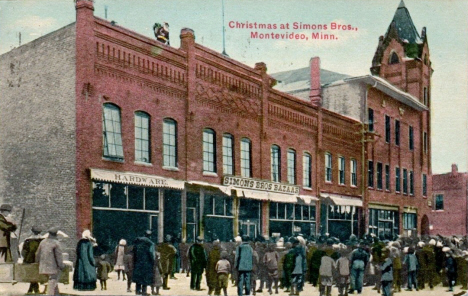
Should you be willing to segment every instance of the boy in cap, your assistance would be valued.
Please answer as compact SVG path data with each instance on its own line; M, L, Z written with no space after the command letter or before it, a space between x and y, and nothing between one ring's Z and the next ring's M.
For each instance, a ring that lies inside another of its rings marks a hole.
M231 265L229 261L228 260L229 255L226 251L222 251L221 254L221 258L217 263L215 267L218 282L215 291L215 295L220 295L221 289L223 290L224 296L227 296L228 279L231 271Z

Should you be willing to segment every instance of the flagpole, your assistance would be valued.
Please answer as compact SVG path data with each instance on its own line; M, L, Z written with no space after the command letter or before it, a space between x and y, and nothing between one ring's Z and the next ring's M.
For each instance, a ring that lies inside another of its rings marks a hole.
M224 0L222 0L222 14L223 30L222 34L223 40L223 50L222 54L226 56L230 56L226 53L225 46L225 26L224 9Z

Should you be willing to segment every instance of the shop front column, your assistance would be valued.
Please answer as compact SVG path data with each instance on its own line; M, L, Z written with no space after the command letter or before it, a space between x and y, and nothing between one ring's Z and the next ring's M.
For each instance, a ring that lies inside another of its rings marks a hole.
M187 190L188 189L184 188L181 195L181 223L182 227L181 232L181 238L186 241L187 236L187 232L186 225L187 227L186 220L186 206L187 194Z
M269 238L269 217L270 201L262 201L262 208L261 212L262 222L262 236L266 238Z
M164 189L162 188L161 187L158 191L158 195L159 201L158 199L159 206L159 210L158 223L159 227L158 232L158 242L160 243L164 241Z
M199 227L199 236L204 239L204 206L205 192L203 188L200 188L199 203L199 219L198 223Z
M237 237L239 234L239 198L236 196L234 196L232 206L233 204L233 210L232 208L233 216L233 233L234 237Z

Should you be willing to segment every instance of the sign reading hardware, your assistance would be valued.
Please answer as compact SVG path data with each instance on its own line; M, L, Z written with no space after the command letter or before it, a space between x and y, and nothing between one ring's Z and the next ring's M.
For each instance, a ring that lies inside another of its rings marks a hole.
M225 176L223 182L223 186L231 186L243 188L248 189L253 189L273 192L291 194L299 194L299 187L292 185L286 185L268 181L259 180L255 180L247 178Z

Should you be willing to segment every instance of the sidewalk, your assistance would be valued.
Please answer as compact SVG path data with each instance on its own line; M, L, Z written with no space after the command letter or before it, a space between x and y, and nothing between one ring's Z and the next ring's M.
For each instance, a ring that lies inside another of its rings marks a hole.
M108 290L102 291L98 282L96 291L80 291L74 290L72 282L69 285L59 284L60 293L64 295L135 295L135 284L132 284L132 292L126 292L126 281L117 281L117 274L112 272L107 283ZM203 275L202 286L203 291L193 291L189 289L191 279L184 274L176 274L177 280L169 280L169 284L170 290L160 290L161 295L199 295L197 296L207 295L208 292L206 284L206 279ZM433 290L411 291L404 291L393 294L396 296L411 296L415 295L424 296L446 296L458 294L462 291L457 287L454 293L450 292L446 292L447 288L439 286ZM14 285L10 283L0 283L0 295L25 295L30 283L18 283ZM304 290L300 295L308 295L319 295L318 289L306 283ZM376 296L381 295L370 287L365 287L361 295L366 296ZM237 289L230 284L227 294L232 296L237 295ZM256 296L269 296L268 291L264 288L262 293L257 293ZM333 287L332 292L332 296L338 296L337 288ZM286 296L289 294L280 289L278 296ZM72 280L72 273L70 273L70 279ZM151 292L148 286L148 292ZM40 289L43 290L42 284Z

